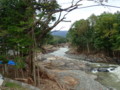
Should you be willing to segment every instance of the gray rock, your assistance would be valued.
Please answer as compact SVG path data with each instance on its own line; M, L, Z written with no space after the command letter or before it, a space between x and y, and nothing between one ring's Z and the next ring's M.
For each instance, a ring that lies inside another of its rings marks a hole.
M0 73L0 87L3 83L4 79L2 75Z
M51 65L54 66L61 66L65 65L65 62L58 60L53 60L52 62L51 60Z
M44 60L43 63L48 64L52 63L51 62L51 60Z
M94 80L94 79L98 78L96 76L87 74L85 72L78 70L66 70L68 71L61 72L58 74L59 80L61 83L67 83L63 78L66 76L72 77L77 80L76 86L75 84L72 88L72 85L70 86L68 90L72 90L70 89L77 90L109 90L109 89L105 87L98 82Z
M98 72L109 72L108 68L98 68Z

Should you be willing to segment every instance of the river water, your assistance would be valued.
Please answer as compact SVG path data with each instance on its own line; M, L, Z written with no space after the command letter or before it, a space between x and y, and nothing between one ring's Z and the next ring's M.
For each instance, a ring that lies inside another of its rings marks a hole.
M119 65L111 64L97 63L93 63L86 61L82 60L80 56L78 55L73 55L69 54L71 55L64 53L67 52L69 50L68 47L60 47L62 48L58 48L60 49L49 54L51 55L58 56L66 58L76 59L82 61L80 62L85 62L89 64L92 69L92 70L87 73L93 74L98 76L98 77L97 81L101 83L103 85L107 87L110 87L115 89L116 90L120 90L120 67Z

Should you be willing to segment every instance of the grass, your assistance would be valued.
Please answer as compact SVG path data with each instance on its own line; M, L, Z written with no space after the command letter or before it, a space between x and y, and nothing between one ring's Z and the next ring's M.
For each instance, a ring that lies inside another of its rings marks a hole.
M29 90L15 83L9 82L5 82L3 86L2 87L3 89L1 90Z

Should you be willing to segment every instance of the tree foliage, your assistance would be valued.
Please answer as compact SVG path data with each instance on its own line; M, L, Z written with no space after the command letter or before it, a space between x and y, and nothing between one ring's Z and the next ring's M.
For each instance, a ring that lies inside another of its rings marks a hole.
M59 20L56 20L55 13L57 12L52 12L59 8L59 6L56 1L49 2L47 1L40 3L39 1L33 0L0 0L0 61L4 61L6 65L8 62L8 60L12 60L11 59L16 62L16 66L15 67L17 72L22 69L22 71L25 67L27 65L31 71L30 75L31 73L32 75L34 70L35 72L35 67L33 70L34 63L35 49L39 47L40 48L47 40L50 36L50 32L59 22ZM51 26L51 22L53 22L56 24L52 25ZM27 59L28 57L29 59L29 60ZM34 74L33 76L35 76Z
M120 12L117 12L113 14L112 13L108 13L104 12L104 13L98 16L93 15L88 18L87 20L80 20L74 23L71 27L69 31L69 32L68 36L69 40L73 46L77 47L78 52L79 51L83 51L87 50L90 53L89 51L100 51L98 52L103 51L106 53L109 53L111 56L111 53L119 52L120 50Z

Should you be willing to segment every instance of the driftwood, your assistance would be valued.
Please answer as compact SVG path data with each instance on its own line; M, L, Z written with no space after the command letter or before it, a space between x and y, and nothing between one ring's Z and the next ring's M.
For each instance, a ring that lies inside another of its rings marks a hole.
M61 84L57 78L57 74L54 72L45 68L43 65L40 65L36 64L37 68L38 66L41 74L42 74L41 77L45 78L46 77L48 79L53 81L57 83L57 84L61 90L69 90L63 86L65 85L61 85Z
M15 80L23 82L30 84L33 84L33 79L29 77L27 78L15 78Z

